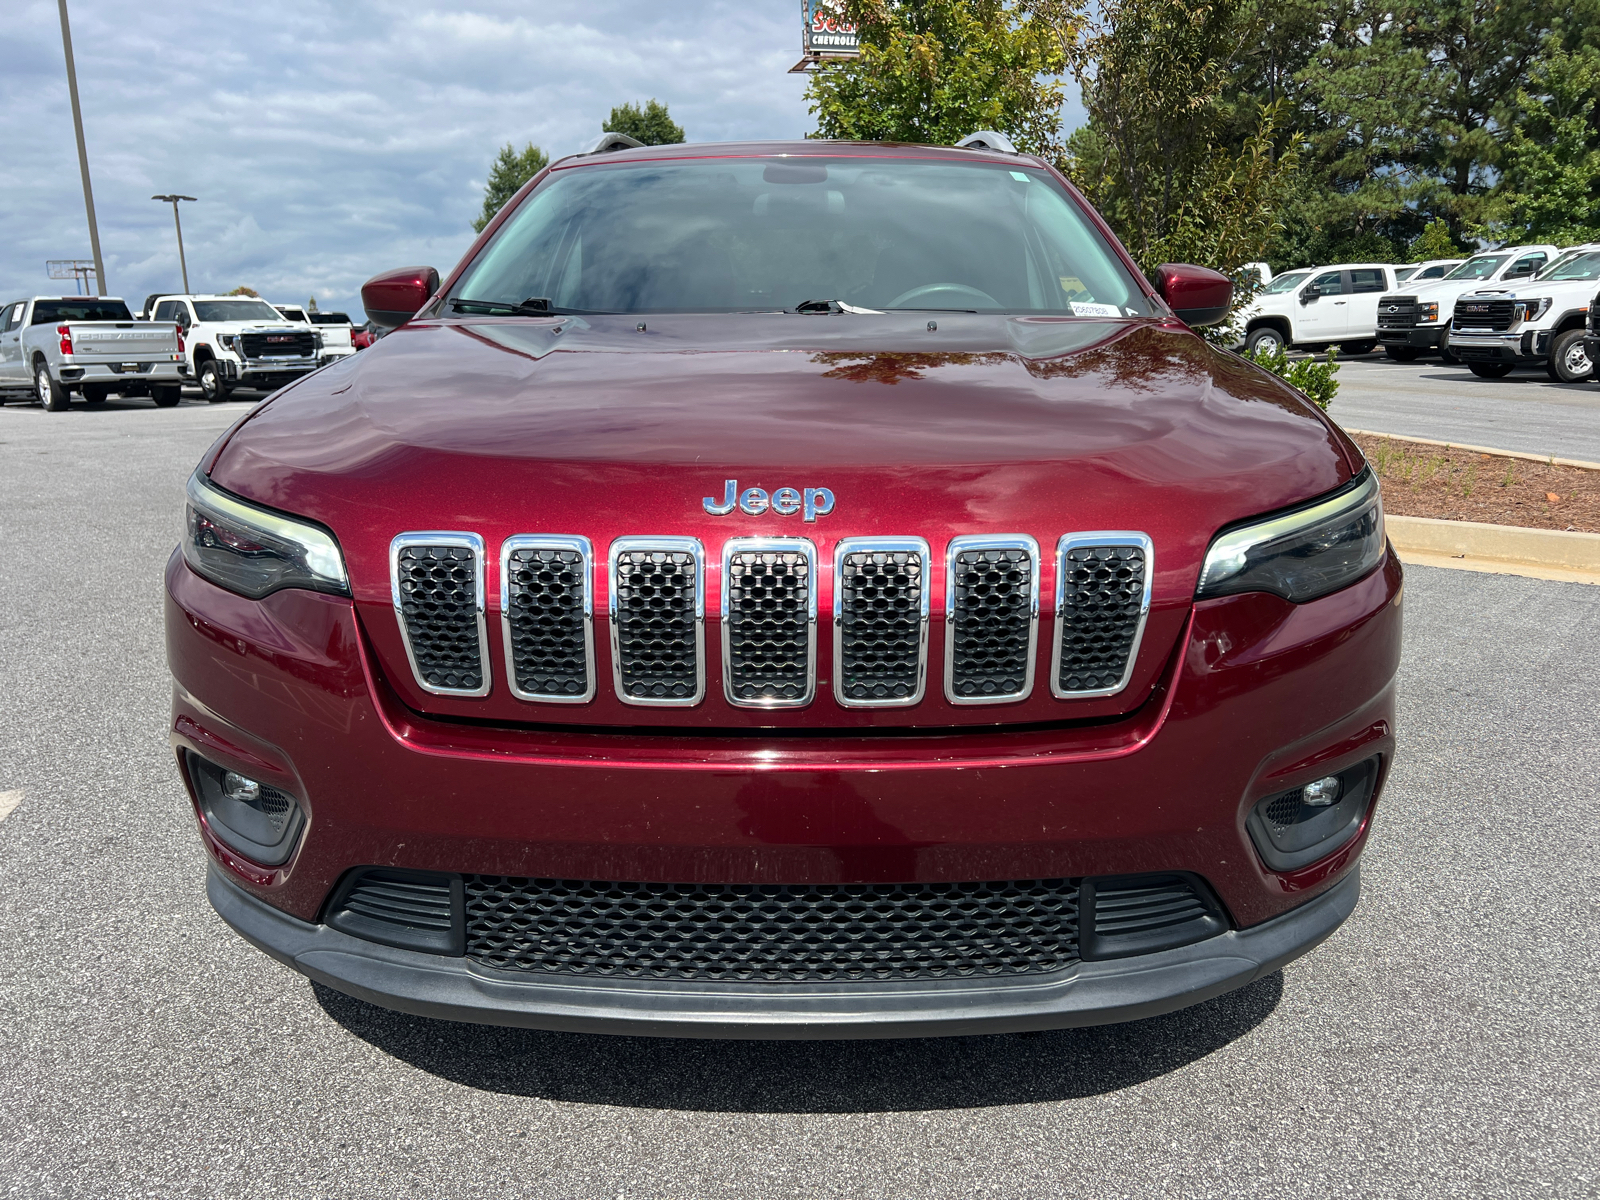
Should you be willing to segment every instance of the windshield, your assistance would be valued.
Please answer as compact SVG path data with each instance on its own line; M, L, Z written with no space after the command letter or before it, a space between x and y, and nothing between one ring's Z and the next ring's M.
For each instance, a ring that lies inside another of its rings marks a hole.
M1454 269L1445 278L1449 280L1460 279L1477 280L1489 277L1508 256L1504 255L1484 255L1473 257Z
M281 323L284 319L278 311L264 301L250 300L221 300L211 301L197 300L193 302L198 321L205 323L222 322L268 321Z
M123 301L86 297L80 300L68 299L35 301L30 324L34 325L62 321L132 321L132 315Z
M1305 279L1310 272L1304 271L1279 274L1262 290L1262 294L1269 294L1280 293L1291 290Z
M349 315L339 312L319 312L310 314L310 322L320 325L343 324L351 323Z
M1153 309L1136 282L1079 209L1045 172L994 164L872 158L793 157L625 164L557 172L506 223L453 290L452 299L513 307L537 298L558 310L586 312L722 312L790 310L809 301L834 301L860 308L1057 314L1099 317L1149 314Z
M1583 250L1570 253L1559 258L1536 277L1540 282L1600 280L1600 251Z

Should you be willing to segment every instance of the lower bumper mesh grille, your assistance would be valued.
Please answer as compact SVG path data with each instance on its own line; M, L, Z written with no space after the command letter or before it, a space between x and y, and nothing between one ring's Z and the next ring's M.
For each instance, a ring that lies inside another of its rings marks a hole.
M908 980L1037 974L1059 970L1077 961L1078 884L1063 879L983 883L788 885L613 883L466 875L466 956L487 967L545 974L667 979L808 983L859 980Z

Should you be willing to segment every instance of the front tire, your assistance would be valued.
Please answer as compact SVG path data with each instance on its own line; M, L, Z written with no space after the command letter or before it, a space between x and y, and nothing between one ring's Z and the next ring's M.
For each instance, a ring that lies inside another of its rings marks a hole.
M1408 346L1385 346L1385 352L1388 358L1397 362L1408 363L1416 361L1420 353L1419 348Z
M181 399L181 387L177 385L153 385L151 387L151 395L157 407L169 408L177 406Z
M1262 326L1250 332L1246 339L1245 350L1247 355L1252 357L1262 350L1272 353L1284 353L1287 349L1287 340L1280 330L1272 326Z
M1500 379L1509 375L1513 369L1511 364L1503 363L1494 363L1472 362L1468 364L1471 373L1480 378L1491 379Z
M1451 365L1459 365L1461 360L1449 348L1449 330L1445 329L1440 332L1438 343L1438 348L1442 362Z
M51 377L47 364L40 362L36 368L35 381L39 402L47 411L55 412L66 411L70 403L69 393Z
M1551 348L1551 356L1546 368L1552 379L1562 383L1577 383L1587 380L1594 374L1595 366L1589 355L1584 342L1584 329L1571 329L1556 336Z
M224 402L228 397L230 389L215 359L207 359L198 368L198 382L205 399L210 403Z

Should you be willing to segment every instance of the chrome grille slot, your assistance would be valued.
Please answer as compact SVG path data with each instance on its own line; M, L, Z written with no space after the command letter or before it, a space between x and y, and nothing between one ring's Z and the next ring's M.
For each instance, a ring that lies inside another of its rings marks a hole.
M553 703L586 703L596 692L592 614L592 551L587 538L549 535L521 535L504 542L501 557L501 597L502 627L510 689L519 699Z
M1151 539L1142 533L1108 532L1065 535L1058 544L1055 637L1052 659L1052 693L1059 698L1083 698L1111 695L1121 691L1130 680L1148 614L1153 566Z
M458 532L418 532L400 534L390 545L392 599L407 657L418 685L433 694L479 697L488 694L491 681L484 616L484 542L478 535Z
M724 693L730 705L760 708L797 707L811 703L815 688L815 644L817 619L815 549L809 539L733 539L724 544L721 581L721 625Z
M704 561L700 543L696 539L631 537L618 539L611 544L609 570L609 610L614 684L618 698L626 703L649 706L693 706L704 697Z
M1024 700L1032 691L1037 638L1039 553L1036 541L1025 535L960 537L951 541L947 557L945 690L947 699L958 706Z
M925 688L930 586L929 547L922 538L874 538L841 539L836 548L834 579L834 686L836 701L847 707L911 706L921 701Z

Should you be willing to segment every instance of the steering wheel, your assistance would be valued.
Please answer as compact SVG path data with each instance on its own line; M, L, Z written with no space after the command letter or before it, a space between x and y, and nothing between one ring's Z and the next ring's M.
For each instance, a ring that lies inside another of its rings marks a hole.
M914 288L898 296L886 306L891 309L906 306L909 302L942 292L958 293L975 298L985 307L1000 308L999 302L982 290L967 285L956 283L935 283Z

